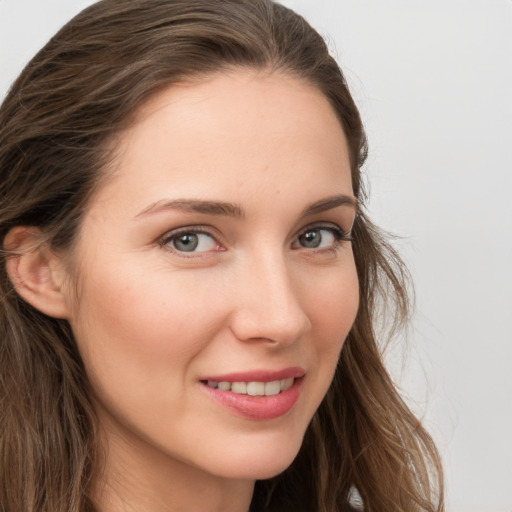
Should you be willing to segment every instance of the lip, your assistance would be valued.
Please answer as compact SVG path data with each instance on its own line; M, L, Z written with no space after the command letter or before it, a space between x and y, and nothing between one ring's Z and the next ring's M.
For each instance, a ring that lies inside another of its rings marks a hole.
M202 381L206 381L210 380L218 382L226 381L229 382L269 382L282 379L293 378L297 379L303 377L305 373L304 369L300 367L291 367L273 371L271 370L256 370L244 372L238 372L221 375L214 375L202 377L199 379Z
M201 379L201 386L211 399L224 408L238 416L252 420L270 420L283 416L293 408L300 396L305 373L301 367L292 367L276 371L260 370L219 375ZM212 388L207 385L208 380L235 382L269 382L294 377L294 382L291 387L276 395L266 396L253 396L235 393Z

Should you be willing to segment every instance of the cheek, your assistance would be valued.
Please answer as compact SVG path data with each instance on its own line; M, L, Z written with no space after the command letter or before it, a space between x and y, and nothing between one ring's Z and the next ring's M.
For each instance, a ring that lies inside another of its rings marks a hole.
M332 272L317 289L317 293L311 295L311 317L313 321L314 341L314 352L316 359L315 367L319 369L316 377L322 384L322 396L316 397L321 400L329 387L335 372L343 345L355 320L359 305L359 285L354 261L352 260L341 268L339 272Z
M78 306L75 320L72 324L88 373L98 379L119 382L154 382L160 379L169 385L170 372L176 380L181 377L188 362L199 353L213 336L221 316L209 298L208 287L203 283L200 294L195 292L199 288L189 279L185 280L170 272L157 272L147 268L142 271L135 266L122 269L118 266L115 273L89 272L90 277L84 287L84 292Z
M349 265L345 266L338 273L333 272L322 281L322 286L318 286L316 293L310 295L311 308L316 330L325 349L339 352L344 341L354 322L359 306L359 285L355 265L352 259Z

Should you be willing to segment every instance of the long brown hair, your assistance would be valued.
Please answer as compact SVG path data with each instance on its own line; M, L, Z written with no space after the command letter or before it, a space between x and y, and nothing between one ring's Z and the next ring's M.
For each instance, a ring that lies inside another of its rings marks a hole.
M385 368L375 330L382 301L392 305L387 321L393 328L405 320L408 313L407 274L399 257L364 213L364 193L360 170L366 156L366 141L360 117L341 72L318 33L294 12L269 0L102 0L83 11L60 30L26 67L9 92L0 109L0 234L2 241L10 229L19 225L37 227L53 249L72 249L87 202L102 176L110 158L108 142L128 124L141 104L164 87L234 66L273 70L308 81L325 94L337 114L349 144L354 192L361 206L353 231L353 246L360 286L360 306L357 318L345 344L332 386L309 426L300 453L287 471L276 477L256 484L251 511L350 511L349 494L357 487L367 512L443 511L442 471L434 443L399 396ZM94 511L88 485L97 462L95 419L89 396L87 378L68 322L48 317L20 299L7 275L5 261L13 255L2 249L0 271L0 509L9 512Z

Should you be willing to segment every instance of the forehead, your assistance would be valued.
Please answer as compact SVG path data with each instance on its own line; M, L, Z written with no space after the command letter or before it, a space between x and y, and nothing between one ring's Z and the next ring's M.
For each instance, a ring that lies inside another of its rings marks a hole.
M339 193L352 193L351 187L348 150L345 137L339 121L329 102L321 92L306 82L282 73L272 73L247 70L237 70L214 75L195 82L173 85L154 96L139 109L132 124L117 137L117 157L115 161L112 183L125 188L136 202L149 200L148 195L159 196L166 190L176 197L188 196L209 198L210 195L231 195L235 186L240 197L255 195L256 190L267 187L275 193L288 188L306 191L318 188L318 195L334 186Z

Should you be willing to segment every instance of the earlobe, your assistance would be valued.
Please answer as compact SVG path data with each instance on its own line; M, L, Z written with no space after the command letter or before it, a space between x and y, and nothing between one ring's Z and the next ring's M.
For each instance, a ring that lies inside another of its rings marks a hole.
M6 263L8 275L19 295L27 302L40 311L49 316L57 318L68 318L69 314L68 300L65 287L66 276L62 259L51 250L47 243L41 241L41 234L39 230L29 227L18 226L10 230L4 241L4 248L12 254L7 257Z

